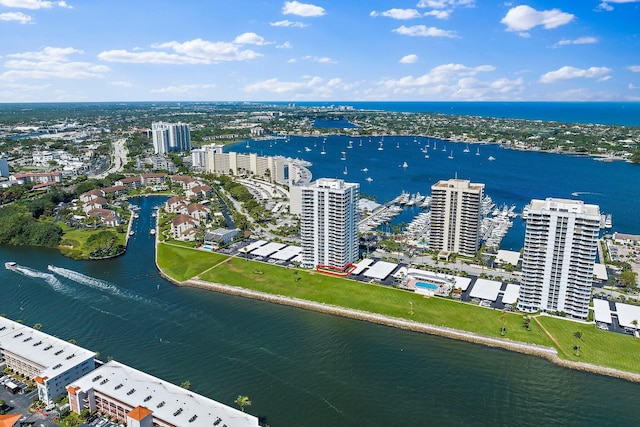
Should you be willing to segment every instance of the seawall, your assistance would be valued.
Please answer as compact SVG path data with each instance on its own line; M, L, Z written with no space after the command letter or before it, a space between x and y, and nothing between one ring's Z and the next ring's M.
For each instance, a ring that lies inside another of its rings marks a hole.
M161 276L179 286L188 286L211 290L217 292L301 308L344 317L432 335L493 347L544 358L559 366L591 373L623 379L632 382L640 383L640 374L620 370L587 363L570 361L562 359L558 356L557 350L553 348L493 337L483 335L450 328L415 322L408 320L304 300L265 293L234 286L208 282L202 280L192 279L181 282L176 281L165 274L159 269Z

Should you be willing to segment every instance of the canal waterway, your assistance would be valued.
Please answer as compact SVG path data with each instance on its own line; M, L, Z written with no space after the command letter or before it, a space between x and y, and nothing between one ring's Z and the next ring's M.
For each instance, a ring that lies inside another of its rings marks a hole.
M166 198L150 197L132 201L141 206L140 217L134 224L135 233L124 256L106 261L76 261L63 257L54 249L0 246L0 260L12 260L24 267L21 272L0 270L0 313L29 325L42 323L44 332L66 339L74 339L82 346L98 352L103 361L110 357L177 384L189 379L194 391L230 405L239 394L248 395L253 403L248 412L265 418L270 426L381 426L464 425L484 426L507 425L531 426L548 425L640 425L640 413L637 409L638 384L562 368L538 358L284 306L196 289L178 287L160 277L155 267L153 238L148 233L153 224L152 209Z

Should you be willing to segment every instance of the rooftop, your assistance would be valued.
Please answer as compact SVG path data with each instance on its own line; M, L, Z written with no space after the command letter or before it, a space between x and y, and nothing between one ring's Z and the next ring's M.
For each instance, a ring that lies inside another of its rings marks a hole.
M78 387L84 391L91 389L134 408L143 407L152 411L154 418L163 420L165 424L198 427L210 427L217 418L221 419L220 425L225 424L229 427L244 426L258 426L258 419L255 417L188 390L112 360L71 384L71 389Z

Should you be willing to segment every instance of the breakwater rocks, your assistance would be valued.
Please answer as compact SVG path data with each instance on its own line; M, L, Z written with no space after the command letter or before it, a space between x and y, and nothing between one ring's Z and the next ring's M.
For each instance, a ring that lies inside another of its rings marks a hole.
M202 280L192 279L181 282L172 279L161 271L162 276L180 286L197 287L223 293L306 309L315 311L407 330L424 333L507 350L544 358L559 366L568 368L622 379L632 382L640 383L640 374L620 370L587 363L564 360L559 358L556 349L547 347L477 334L469 332L402 319L304 300L265 293L234 286L207 282Z

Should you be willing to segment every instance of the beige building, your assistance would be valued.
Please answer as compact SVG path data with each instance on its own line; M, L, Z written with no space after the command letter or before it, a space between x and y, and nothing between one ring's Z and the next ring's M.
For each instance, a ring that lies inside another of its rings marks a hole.
M209 173L240 175L247 175L253 177L262 177L272 182L284 182L285 159L283 157L259 156L255 153L245 154L241 154L234 152L224 153L220 153L213 151L206 151L205 171Z
M432 192L431 223L429 238L429 244L431 248L460 254L465 256L474 257L479 247L480 239L481 211L481 204L484 192L484 184L472 183L468 180L456 179L452 179L445 181L440 181L431 187Z

